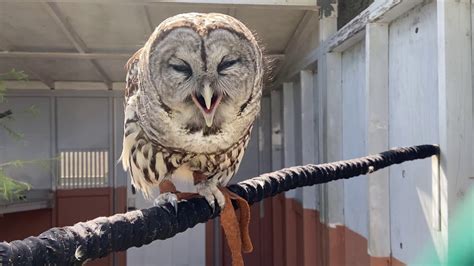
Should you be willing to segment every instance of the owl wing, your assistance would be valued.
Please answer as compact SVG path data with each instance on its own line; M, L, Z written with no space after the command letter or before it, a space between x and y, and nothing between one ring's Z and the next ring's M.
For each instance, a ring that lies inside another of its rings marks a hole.
M128 99L135 94L138 89L138 64L141 53L143 48L141 48L128 60L125 67L127 72L126 76L125 97L125 102L128 102Z

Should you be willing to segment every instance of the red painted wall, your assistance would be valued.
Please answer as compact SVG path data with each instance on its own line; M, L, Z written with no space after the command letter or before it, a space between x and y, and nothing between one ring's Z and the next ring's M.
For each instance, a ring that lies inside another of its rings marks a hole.
M118 212L122 213L126 211L126 186L114 189L110 188L80 189L66 190L58 190L56 194L56 200L54 209L45 209L7 214L0 216L0 241L7 241L20 240L30 236L36 236L49 229L55 226L65 226L72 225L78 222L85 221L96 218L100 216L108 216ZM86 265L112 265L112 256L108 256L104 258L90 262ZM120 252L116 254L117 265L126 265L126 252ZM113 200L114 196L116 201L115 212L113 209Z
M37 235L50 228L53 226L52 209L42 209L40 210L29 211L23 212L11 213L0 216L0 241L9 241L21 239L34 235Z

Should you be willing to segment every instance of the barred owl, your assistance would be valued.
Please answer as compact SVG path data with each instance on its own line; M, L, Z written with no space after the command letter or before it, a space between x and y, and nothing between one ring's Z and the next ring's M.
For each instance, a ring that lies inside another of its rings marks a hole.
M226 201L218 187L226 185L238 169L249 141L252 127L259 112L264 71L262 52L254 36L246 26L236 19L228 15L213 13L208 14L188 13L174 16L165 20L158 26L145 44L127 63L123 149L121 157L124 169L130 171L133 185L142 191L146 197L150 197L155 186L159 187L162 193L157 199L177 201L176 190L172 184L174 179L183 179L194 183L198 193L208 201L213 209L216 200L221 209ZM171 190L165 183L171 184Z

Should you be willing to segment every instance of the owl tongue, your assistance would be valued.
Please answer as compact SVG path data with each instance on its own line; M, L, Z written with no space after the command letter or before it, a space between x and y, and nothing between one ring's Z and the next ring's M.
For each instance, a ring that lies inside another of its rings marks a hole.
M214 93L212 89L208 86L205 86L201 94L193 94L192 97L194 102L198 107L203 115L207 126L210 127L212 126L215 113L215 111L220 102L222 98L222 95Z

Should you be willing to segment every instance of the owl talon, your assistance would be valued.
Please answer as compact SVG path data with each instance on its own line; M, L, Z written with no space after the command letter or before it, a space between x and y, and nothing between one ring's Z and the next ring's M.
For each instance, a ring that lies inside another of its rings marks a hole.
M216 211L216 200L221 211L223 210L225 203L225 198L222 192L218 189L216 185L208 181L209 182L204 182L196 184L198 194L199 194L204 197L209 204L211 208L213 213L217 212Z
M168 192L160 194L157 198L156 197L153 203L154 206L162 206L167 203L170 203L174 208L177 213L178 209L178 198L176 194L174 193Z

